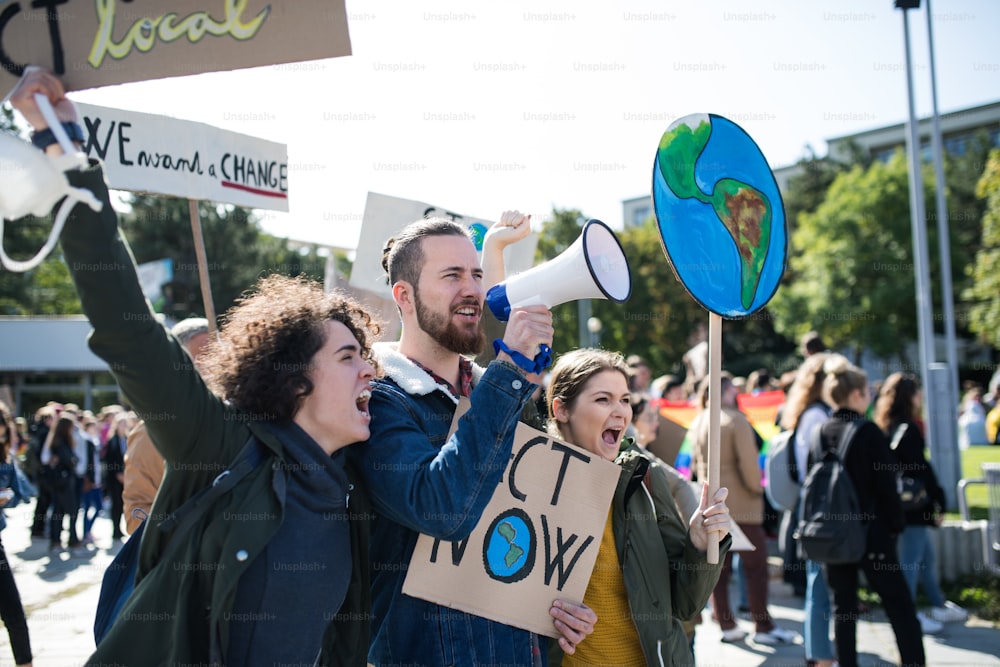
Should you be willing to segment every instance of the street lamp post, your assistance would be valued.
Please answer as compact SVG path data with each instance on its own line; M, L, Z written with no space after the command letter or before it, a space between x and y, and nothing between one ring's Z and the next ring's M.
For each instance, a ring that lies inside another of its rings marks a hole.
M926 231L926 216L921 166L919 133L914 101L913 78L908 17L908 10L920 8L920 0L895 0L895 7L902 10L908 103L908 119L906 135L906 144L909 166L909 183L914 259L918 329L918 344L922 383L928 420L931 452L936 468L941 471L949 509L956 506L955 481L951 479L958 452L946 434L956 426L955 422L948 423L948 409L941 410L942 402L947 402L951 383L942 377L935 360L931 291L929 281L929 255Z
M600 347L601 341L601 334L603 327L602 321L597 317L590 317L587 321L587 328L590 334L590 347L596 348Z

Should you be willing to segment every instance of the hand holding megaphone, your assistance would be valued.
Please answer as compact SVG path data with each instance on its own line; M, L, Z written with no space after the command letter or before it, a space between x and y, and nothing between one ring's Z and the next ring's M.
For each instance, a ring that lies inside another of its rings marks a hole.
M537 359L540 350L550 350L554 332L551 312L543 305L532 305L512 310L502 343L496 346L497 358L502 360L509 361L527 371L525 364L526 360ZM521 355L521 360L516 356Z

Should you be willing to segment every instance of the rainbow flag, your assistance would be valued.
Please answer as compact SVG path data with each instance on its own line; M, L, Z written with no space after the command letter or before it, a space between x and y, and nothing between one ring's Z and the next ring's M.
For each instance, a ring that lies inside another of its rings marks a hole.
M781 430L775 423L778 409L786 399L782 391L772 391L755 394L740 394L737 398L738 405L756 431L765 441L759 456L759 465L763 472L769 440ZM670 402L661 399L658 403L661 415L688 429L701 408L690 402ZM691 467L693 451L690 439L685 437L674 463L674 467L691 479L692 475Z

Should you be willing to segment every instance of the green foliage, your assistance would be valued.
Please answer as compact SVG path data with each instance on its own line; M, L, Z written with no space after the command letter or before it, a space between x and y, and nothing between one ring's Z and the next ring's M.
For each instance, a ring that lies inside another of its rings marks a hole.
M17 133L18 129L14 121L13 108L7 103L0 105L0 131L5 131Z
M0 315L7 316L74 314L82 313L82 308L58 247L36 269L23 273L12 272L0 268ZM44 244L51 229L51 219L30 216L14 221L5 221L3 244L8 255L15 260L27 260L34 256Z
M814 212L803 212L791 237L790 263L795 279L781 288L771 303L777 331L796 338L810 329L820 331L834 346L847 345L859 352L866 346L881 357L901 357L905 341L916 338L916 313L914 293L914 271L910 226L907 164L900 152L887 163L875 162L866 169L857 166L837 176L823 201Z
M971 301L969 312L969 328L980 335L983 340L996 348L1000 348L1000 148L991 153L984 172L977 185L976 194L985 201L986 211L983 217L981 237L975 256L975 261L968 272L972 281L965 294Z
M946 599L953 600L980 619L996 623L1000 621L1000 577L990 574L961 575L956 581L943 581L939 583ZM873 607L883 606L880 596L868 587L860 587L858 593L858 600ZM931 602L922 589L918 590L917 607L921 608L930 606Z
M648 360L656 374L669 373L684 376L682 356L694 344L699 325L707 326L708 314L686 291L671 269L664 252L655 220L651 217L641 226L631 227L616 233L628 258L632 279L632 295L625 305L595 298L591 303L593 315L602 321L601 346L627 354L640 354ZM745 320L727 321L724 326L723 351L726 368L737 374L744 374L759 366L774 368L793 352L793 344L774 332L770 315L762 311ZM556 256L576 240L585 217L575 210L556 210L540 232L539 261ZM559 353L579 347L578 304L572 302L553 308L555 325L554 350Z
M233 207L202 203L199 207L214 305L217 315L224 313L242 293L252 289L258 277L275 272L290 275L307 275L319 281L324 279L326 260L319 255L315 246L293 248L284 240L265 234L248 211ZM132 211L121 216L121 225L138 264L169 257L174 263L174 280L163 289L168 297L165 313L176 319L205 314L190 221L188 200L144 195L127 196ZM58 247L39 267L25 274L0 270L0 314L9 316L78 314L83 311ZM14 259L29 259L43 245L51 229L52 219L28 217L5 225L4 247Z
M315 248L307 248L305 254L289 248L284 241L262 233L257 222L247 210L230 206L215 205L201 202L199 211L213 301L217 315L224 313L239 296L253 287L259 277L275 272L290 275L304 274L320 280L324 278L325 260L317 255ZM129 199L132 211L122 217L122 228L138 264L169 257L173 262L175 279L164 289L167 296L166 314L176 319L205 314L193 234L191 225L188 199L133 194Z
M664 253L659 233L654 220L650 218L644 225L625 229L617 234L629 261L632 278L632 294L629 301L620 305L607 301L594 301L594 314L603 321L602 346L629 354L638 354L646 358L656 375L668 372L683 375L682 356L693 343L689 339L700 323L707 322L707 314L686 291L671 269Z

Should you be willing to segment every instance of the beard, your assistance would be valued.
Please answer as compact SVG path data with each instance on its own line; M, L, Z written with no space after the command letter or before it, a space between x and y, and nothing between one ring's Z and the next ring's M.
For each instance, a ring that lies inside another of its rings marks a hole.
M444 314L434 312L423 303L418 294L414 294L417 321L422 330L432 337L442 347L454 353L466 355L478 355L482 350L485 343L485 333L479 325L474 328L458 328L451 317L451 312Z

